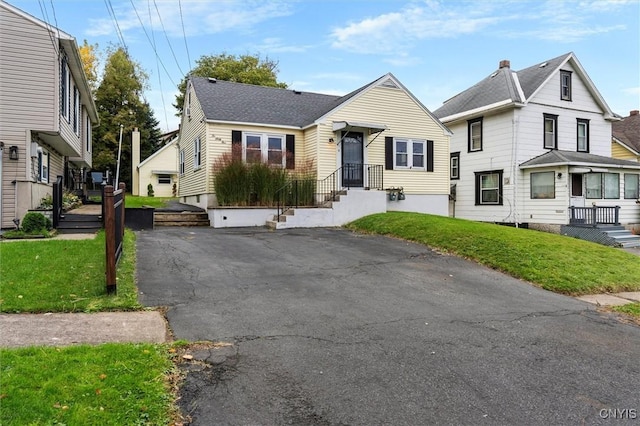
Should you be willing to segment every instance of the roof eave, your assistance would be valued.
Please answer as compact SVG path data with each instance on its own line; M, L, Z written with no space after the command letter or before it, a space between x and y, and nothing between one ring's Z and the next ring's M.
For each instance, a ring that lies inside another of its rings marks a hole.
M283 129L298 130L302 130L308 126L303 128L299 126L278 124L269 123L247 122L233 121L210 119L206 119L205 122L207 124L229 124L242 126L265 127L279 128Z
M614 136L613 138L612 136L613 141L624 147L626 149L635 155L636 155L640 156L640 151L637 150L630 146Z
M528 169L549 167L562 166L579 166L587 168L593 168L620 169L640 169L640 162L637 166L630 164L626 165L618 164L610 164L594 162L570 161L564 161L562 162L558 162L543 164L519 166L520 169Z
M440 119L443 123L448 123L465 119L476 117L480 114L491 112L497 112L508 109L513 108L520 108L525 106L525 104L520 102L515 101L511 99L507 99L492 104L448 116L444 117Z

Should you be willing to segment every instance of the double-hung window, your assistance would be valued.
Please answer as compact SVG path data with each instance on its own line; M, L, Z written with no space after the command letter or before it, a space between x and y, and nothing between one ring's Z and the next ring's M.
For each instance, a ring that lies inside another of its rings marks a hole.
M194 170L198 170L201 166L201 157L202 159L201 152L201 141L200 137L197 137L194 141Z
M455 152L450 154L450 179L454 180L460 178L460 152Z
M483 122L483 118L482 117L471 120L468 120L468 151L471 152L478 151L482 151L483 147L482 132Z
M181 149L179 152L179 173L181 176L185 174L185 153L184 149Z
M394 140L395 150L395 160L394 169L400 169L404 168L425 170L426 144L426 140L403 138L395 138Z
M61 113L64 118L69 122L70 111L70 107L69 103L70 99L70 74L66 55L62 57L60 74L61 78L61 91L60 95L61 105Z
M38 148L37 152L38 168L38 181L42 183L49 183L49 153L41 148Z
M74 106L73 111L73 128L75 133L79 135L80 119L80 107L81 109L80 100L80 93L77 87L74 86L73 91Z
M87 153L91 152L92 148L92 128L91 121L88 115L87 114L86 123L86 130L85 135L86 147L86 151Z
M544 149L557 149L558 133L557 129L558 115L548 114L544 113Z
M503 205L503 189L502 182L503 170L496 170L498 171L475 172L476 184L476 205Z
M583 119L577 118L577 152L589 152L589 119Z
M531 173L530 178L530 184L531 190L530 199L555 199L555 173L553 170L548 172L539 172Z
M286 163L285 135L245 132L242 134L243 142L243 160L248 163L263 163L285 167Z
M560 70L560 80L561 100L570 101L572 100L572 85L571 83L572 73L569 71Z
M640 199L640 187L639 185L640 175L636 174L624 174L624 199Z
M588 173L586 176L586 197L590 199L620 199L620 177L618 173Z

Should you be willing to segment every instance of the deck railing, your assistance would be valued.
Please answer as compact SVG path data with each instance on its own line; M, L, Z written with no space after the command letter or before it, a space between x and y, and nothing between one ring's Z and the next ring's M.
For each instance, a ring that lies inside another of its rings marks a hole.
M620 206L603 206L581 207L570 206L570 225L576 226L595 227L602 224L619 225L619 214Z

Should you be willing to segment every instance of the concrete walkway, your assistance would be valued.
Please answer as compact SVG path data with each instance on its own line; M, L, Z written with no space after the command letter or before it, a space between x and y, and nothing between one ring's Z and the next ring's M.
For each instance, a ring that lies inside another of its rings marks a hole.
M627 304L636 302L640 302L640 292L620 292L622 293L608 294L599 294L578 296L577 299L594 304L600 306L621 306Z
M18 314L0 314L0 347L53 346L63 346L77 344L98 344L111 342L124 343L163 343L168 341L169 335L164 317L159 311L136 311L132 312L76 313Z

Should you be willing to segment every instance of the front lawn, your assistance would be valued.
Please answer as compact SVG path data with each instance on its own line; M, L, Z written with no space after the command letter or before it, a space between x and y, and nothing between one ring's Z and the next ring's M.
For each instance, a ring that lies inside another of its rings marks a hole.
M100 346L38 347L0 350L0 380L2 384L0 391L0 424L8 426L13 425L167 425L177 414L170 384L168 378L174 376L168 348L163 345L139 344L105 344Z
M513 276L533 283L551 291L572 295L590 294L607 292L640 291L640 261L637 257L622 250L555 234L445 217L403 212L390 212L364 217L348 225L351 229L392 236L421 243L434 248L470 259Z
M118 266L117 277L117 296L106 296L105 267L105 231L100 231L95 239L81 240L58 240L8 241L0 243L0 312L16 313L21 312L86 312L140 309L141 305L137 302L137 290L135 284L135 234L129 230L125 230L124 251Z
M137 196L126 194L125 199L125 207L130 208L136 208L147 207L160 208L165 207L168 202L172 200L178 200L177 198L167 197L159 197Z

